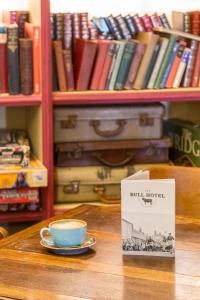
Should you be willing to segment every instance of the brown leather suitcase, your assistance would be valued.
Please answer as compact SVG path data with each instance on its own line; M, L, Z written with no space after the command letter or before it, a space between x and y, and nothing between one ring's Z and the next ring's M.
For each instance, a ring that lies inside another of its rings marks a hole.
M153 104L141 104L114 106L86 107L77 108L69 107L58 107L54 109L54 141L57 143L66 142L89 141L123 140L138 139L160 139L163 135L163 127L162 129L164 110L164 106L158 102Z
M55 159L57 167L64 167L87 166L94 166L103 165L111 167L118 167L123 166L128 164L141 163L159 163L168 162L169 159L168 154L168 150L171 145L171 141L169 137L165 137L162 139L136 140L105 141L86 142L68 143L57 143L55 146Z

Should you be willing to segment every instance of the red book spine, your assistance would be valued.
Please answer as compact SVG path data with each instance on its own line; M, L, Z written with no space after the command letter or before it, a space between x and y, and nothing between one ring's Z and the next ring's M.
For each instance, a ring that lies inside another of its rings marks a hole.
M140 18L138 14L135 14L133 17L134 22L137 30L137 32L145 32L145 30L141 17Z
M113 55L114 55L115 45L116 47L115 43L111 42L107 50L107 52L103 67L102 68L101 75L98 88L99 90L103 90L105 89L107 77L109 72L112 61Z
M143 22L144 28L145 26L145 31L148 32L152 32L153 30L153 25L150 17L146 14L141 17L141 18Z
M198 85L199 80L200 76L200 44L199 42L198 47L196 57L195 63L194 70L192 77L192 82L191 86L193 87L197 87Z
M0 63L1 61L0 68L0 93L6 93L7 91L8 84L7 79L8 75L7 74L7 66L6 43L0 43Z
M98 41L98 48L97 57L94 69L91 83L90 88L92 90L98 90L99 83L102 71L102 67L104 64L104 63L106 56L107 52L110 42L106 40L102 40Z
M97 41L92 40L81 40L81 39L76 41L76 60L75 75L76 81L75 79L76 85L76 90L87 90L89 86L92 71L97 48Z
M66 79L67 83L67 87L68 91L73 91L74 89L74 77L73 70L72 57L72 53L71 49L65 49L61 51L63 51L63 55L65 71Z
M200 35L200 12L198 11L193 11L190 13L191 17L191 33L196 35Z

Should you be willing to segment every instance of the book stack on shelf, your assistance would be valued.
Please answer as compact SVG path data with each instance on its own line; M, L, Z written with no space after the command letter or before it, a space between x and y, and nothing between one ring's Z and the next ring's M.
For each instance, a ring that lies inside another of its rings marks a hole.
M181 32L173 30L165 14L159 15L157 13L150 15L146 14L141 17L139 14L122 16L94 17L90 21L87 13L61 13L51 14L51 35L53 46L53 91L57 90L62 92L75 90L80 91L92 90L96 91L103 90L111 90L172 89L194 87L200 87L200 43L199 31L197 30L198 24L199 12L188 12L182 15L189 15L191 23L185 18ZM177 19L180 15L173 13L173 20L176 29Z
M17 95L21 93L23 95L40 94L40 63L39 59L40 55L40 30L39 26L36 26L29 22L30 15L29 11L17 11L2 11L2 21L0 25L0 94L4 93L8 93L11 95Z
M43 187L47 186L47 171L40 162L32 158L32 153L30 141L26 131L22 130L1 130L0 133L0 211L3 212L30 211L35 211L40 210L41 206L39 187Z

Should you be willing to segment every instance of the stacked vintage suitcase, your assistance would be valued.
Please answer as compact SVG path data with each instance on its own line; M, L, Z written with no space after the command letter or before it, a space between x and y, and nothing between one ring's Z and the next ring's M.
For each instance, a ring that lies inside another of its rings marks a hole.
M57 203L84 202L101 201L105 203L119 203L120 199L120 183L122 179L132 174L140 169L148 168L148 164L159 163L168 163L168 149L171 144L170 139L163 136L163 131L162 126L163 122L164 108L160 103L153 104L114 106L84 107L79 108L65 107L57 107L54 111L54 125L55 157L56 169L55 174L56 194L55 198Z

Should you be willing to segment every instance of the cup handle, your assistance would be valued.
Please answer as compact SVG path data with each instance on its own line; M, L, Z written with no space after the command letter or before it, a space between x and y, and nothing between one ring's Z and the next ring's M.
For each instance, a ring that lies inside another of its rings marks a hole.
M44 237L44 233L47 232L51 235L50 230L49 228L45 227L46 228L42 228L40 231L40 236L43 241L47 244L51 246L55 245L54 244L53 241L50 240Z

